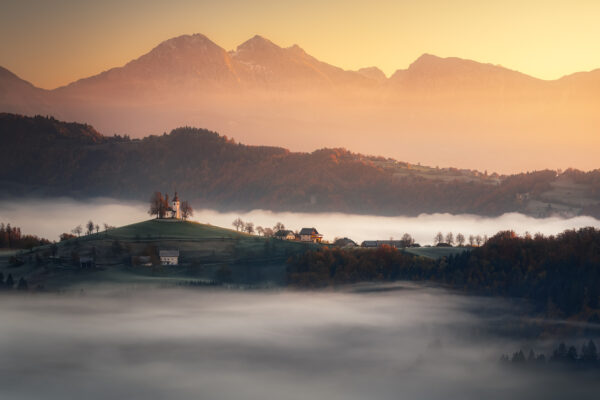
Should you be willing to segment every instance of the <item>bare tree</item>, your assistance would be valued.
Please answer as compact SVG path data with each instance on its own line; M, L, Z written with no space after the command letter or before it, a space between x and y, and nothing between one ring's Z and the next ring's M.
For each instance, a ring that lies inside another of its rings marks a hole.
M475 238L475 243L476 241L477 246L480 246L482 242L482 238L481 235L477 235Z
M402 240L405 247L410 247L413 243L414 245L414 240L410 234L406 233L402 236Z
M469 242L470 246L474 246L475 244L475 236L471 234L470 236L469 234Z
M450 232L446 234L445 239L445 243L450 244L448 245L453 245L454 243L454 236L452 232Z
M465 237L462 233L458 233L456 237L456 241L458 245L458 246L462 247L464 245L465 241Z
M181 209L181 215L184 220L186 220L190 217L193 216L194 211L193 209L187 200L186 200L181 203L180 211Z
M72 233L77 235L79 237L83 231L83 229L81 225L79 225L77 226L71 230Z
M254 232L254 224L251 222L246 222L244 226L244 231L245 231L250 234L253 234Z
M238 217L238 218L234 220L232 224L236 229L236 231L238 231L244 227L244 223L241 218Z
M148 212L149 215L156 215L157 218L164 218L165 212L166 214L167 205L161 193L157 191L151 196L150 201L150 206Z
M97 223L95 226L95 229L96 233L99 233L100 227Z
M274 232L281 231L279 230L284 230L285 228L284 224L280 222L278 222L274 225L273 230Z
M442 243L444 239L443 234L440 232L439 232L435 235L434 240L434 242L436 245Z
M258 226L257 225L256 230L259 236L264 236L264 228L262 226Z
M87 224L86 223L87 233L88 235L92 234L94 230L95 226L92 220L89 220Z

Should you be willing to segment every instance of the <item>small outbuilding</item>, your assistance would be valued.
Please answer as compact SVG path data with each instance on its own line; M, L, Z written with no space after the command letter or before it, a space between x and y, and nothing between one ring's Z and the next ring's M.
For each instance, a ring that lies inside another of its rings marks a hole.
M273 236L274 238L282 240L294 240L297 238L296 237L293 231L289 230L278 230Z
M161 265L166 266L175 266L179 264L179 250L161 250L160 249L159 254Z

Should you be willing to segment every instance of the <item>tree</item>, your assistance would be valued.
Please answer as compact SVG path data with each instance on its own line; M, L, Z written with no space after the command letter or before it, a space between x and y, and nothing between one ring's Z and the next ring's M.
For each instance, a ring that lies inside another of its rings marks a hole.
M61 242L67 240L77 237L75 235L68 233L62 233L59 237L59 238Z
M157 191L151 196L150 201L150 206L148 212L149 215L156 215L157 218L163 218L166 211L165 204L165 199L163 199L162 193Z
M452 232L450 232L446 234L445 239L445 243L450 244L448 245L453 245L454 243L454 236Z
M236 229L236 231L238 231L244 227L244 223L241 218L238 217L238 218L234 220L232 224Z
M24 291L28 290L28 284L26 280L22 277L19 280L17 287L17 290Z
M259 236L264 236L264 232L265 232L264 228L262 226L258 226L257 225L256 230Z
M273 230L275 232L282 230L285 230L285 225L283 223L279 222L278 222L274 225Z
M456 237L456 239L458 246L462 247L464 245L465 241L465 237L462 233L458 233Z
M597 349L595 344L591 339L586 346L586 344L583 345L581 357L584 362L594 363L598 361L598 358Z
M402 236L402 241L404 246L406 247L410 247L413 243L414 245L414 240L410 234L406 233Z
M6 280L5 284L8 289L12 289L14 285L14 280L12 276L12 274L9 274Z
M99 233L100 227L97 223L95 226L95 229L96 233Z
M480 246L482 242L482 238L481 235L477 235L475 238L475 243L476 241L477 246Z
M193 216L194 211L193 209L187 200L186 200L181 203L181 214L183 219L186 220L190 217Z
M73 228L71 232L79 237L83 231L83 229L81 225L79 225L74 228Z
M249 223L245 223L244 227L244 231L245 231L250 234L253 234L254 232L254 224L251 222L247 222Z
M88 235L92 234L94 230L95 226L92 220L89 220L87 224L86 223L87 233Z
M471 234L470 236L469 234L469 242L470 246L474 246L475 244L475 236Z
M434 244L437 244L435 245L442 243L444 239L443 236L444 235L440 232L439 232L435 235L434 240Z

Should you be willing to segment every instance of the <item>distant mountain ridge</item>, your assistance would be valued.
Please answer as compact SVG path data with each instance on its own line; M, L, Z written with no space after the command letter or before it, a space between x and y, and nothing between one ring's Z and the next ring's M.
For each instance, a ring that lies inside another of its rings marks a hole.
M285 48L257 35L228 52L202 34L180 36L164 41L147 53L123 65L52 90L39 89L5 69L0 69L0 111L20 113L53 115L60 119L87 121L106 133L120 132L139 136L166 131L172 126L200 125L232 135L252 144L280 145L297 150L310 151L323 146L338 147L427 163L508 171L532 169L577 167L583 169L593 169L599 166L592 148L600 146L600 70L576 73L553 81L545 81L499 66L452 57L443 58L425 53L406 69L396 71L389 78L375 67L349 71L318 60L296 45Z

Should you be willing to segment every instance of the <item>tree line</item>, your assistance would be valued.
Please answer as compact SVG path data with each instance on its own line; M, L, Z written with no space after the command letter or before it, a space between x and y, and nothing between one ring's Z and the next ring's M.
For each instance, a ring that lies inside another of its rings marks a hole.
M572 345L568 346L562 341L548 356L542 353L536 354L531 348L527 354L521 349L514 353L510 356L505 354L501 356L500 361L505 364L509 364L515 366L540 367L553 366L566 367L580 369L600 369L600 361L596 344L592 339L581 346L580 352L578 352L576 346Z
M8 274L5 280L4 274L0 271L0 291L9 291L15 289L21 291L27 291L29 288L28 283L26 279L22 277L16 283L12 275L13 274Z
M245 232L249 234L253 234L256 232L260 236L267 237L273 237L278 231L285 230L285 226L282 222L278 222L272 227L265 227L259 226L255 227L253 222L245 222L239 217L232 222L232 226L236 227L236 231L240 231Z
M15 249L30 249L37 246L50 244L49 240L35 236L37 235L22 234L20 227L13 226L9 223L5 224L0 222L0 248Z

